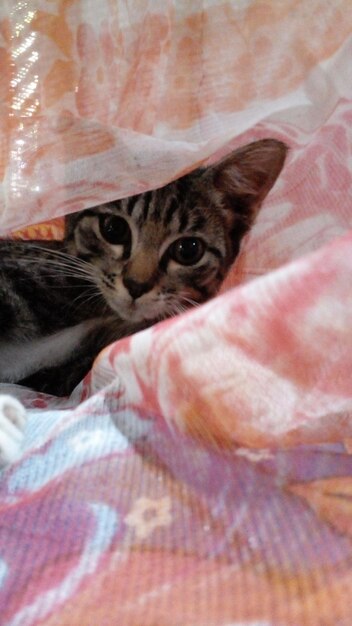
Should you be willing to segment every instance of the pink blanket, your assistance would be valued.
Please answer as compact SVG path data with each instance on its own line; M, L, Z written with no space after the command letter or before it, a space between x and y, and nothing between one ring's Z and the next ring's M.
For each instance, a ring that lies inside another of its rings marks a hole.
M112 0L38 0L0 5L0 234L20 229L22 237L60 237L60 215L162 184L199 163L258 137L279 137L291 146L286 167L266 202L220 295L206 305L110 346L97 359L92 371L68 399L57 399L14 386L0 385L0 392L12 393L26 404L29 415L23 459L2 473L0 481L0 623L9 626L345 626L352 624L351 594L352 476L352 164L351 0L290 0L178 1Z

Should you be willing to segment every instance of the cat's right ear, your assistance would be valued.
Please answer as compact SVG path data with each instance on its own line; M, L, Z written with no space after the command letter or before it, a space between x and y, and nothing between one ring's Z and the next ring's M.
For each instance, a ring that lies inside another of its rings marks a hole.
M264 139L246 145L236 150L219 162L207 168L205 174L213 188L217 193L224 211L234 212L242 223L244 230L248 230L255 218L260 205L274 184L283 167L288 149L283 142L273 139Z

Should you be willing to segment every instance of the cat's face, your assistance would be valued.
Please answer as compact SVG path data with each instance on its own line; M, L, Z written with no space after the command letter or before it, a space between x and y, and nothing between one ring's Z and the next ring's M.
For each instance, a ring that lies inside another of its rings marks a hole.
M232 242L226 231L225 222L219 211L211 210L209 203L203 202L200 194L194 195L190 189L184 195L175 183L165 188L117 202L100 206L82 216L75 229L75 239L77 254L96 266L97 284L106 301L123 319L138 322L166 317L181 311L192 304L203 302L215 293L224 276L232 254Z
M94 281L109 306L123 319L135 323L163 319L210 298L218 289L238 251L241 238L251 225L259 205L271 187L282 167L286 152L285 145L274 140L263 140L242 148L214 166L196 171L159 189L84 211L67 217L66 230L67 250L94 265Z

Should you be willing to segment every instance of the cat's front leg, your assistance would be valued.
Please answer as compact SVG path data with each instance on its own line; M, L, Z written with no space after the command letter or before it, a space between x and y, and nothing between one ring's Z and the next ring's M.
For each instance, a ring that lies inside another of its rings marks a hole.
M14 462L20 458L26 420L26 411L20 402L14 398L8 395L0 395L0 467Z

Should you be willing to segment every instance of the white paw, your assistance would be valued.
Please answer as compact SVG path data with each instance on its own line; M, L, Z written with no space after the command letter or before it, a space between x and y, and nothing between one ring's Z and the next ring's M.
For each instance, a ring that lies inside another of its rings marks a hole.
M26 412L21 403L11 396L4 395L0 395L0 465L16 462L15 461L20 457L23 438L23 433L26 422Z

